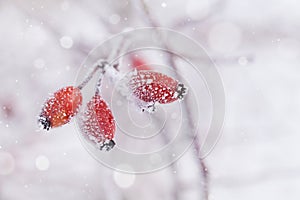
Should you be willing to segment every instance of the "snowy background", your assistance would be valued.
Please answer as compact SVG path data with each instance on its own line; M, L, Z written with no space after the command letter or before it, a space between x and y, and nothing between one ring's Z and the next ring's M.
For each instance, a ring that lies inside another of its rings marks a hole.
M213 200L236 199L300 199L300 160L296 154L300 137L298 124L300 108L300 94L297 86L300 82L300 40L299 36L300 24L299 2L295 0L239 1L219 0L157 1L120 0L100 1L93 0L81 1L42 1L0 0L0 73L0 196L0 200L35 199L112 199L117 200L134 199L208 199L204 188L208 188L208 198ZM150 26L161 26L174 29L191 37L203 45L216 64L223 80L226 97L226 118L221 139L210 155L202 161L202 167L192 153L187 153L177 162L169 167L157 172L142 175L124 174L105 167L92 158L82 146L76 132L74 122L46 133L38 130L36 119L41 107L49 93L74 82L81 64L89 52L100 42L112 35L131 28ZM204 176L209 174L207 184Z

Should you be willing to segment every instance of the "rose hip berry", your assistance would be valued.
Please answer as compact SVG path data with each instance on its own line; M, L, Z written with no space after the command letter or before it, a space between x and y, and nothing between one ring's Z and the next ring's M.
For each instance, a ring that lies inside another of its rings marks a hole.
M38 121L42 127L44 129L48 130L51 128L53 128L61 126L69 122L73 116L75 116L78 112L80 105L81 107L82 101L82 97L80 89L76 87L72 86L68 86L61 89L55 92L46 102L39 117Z

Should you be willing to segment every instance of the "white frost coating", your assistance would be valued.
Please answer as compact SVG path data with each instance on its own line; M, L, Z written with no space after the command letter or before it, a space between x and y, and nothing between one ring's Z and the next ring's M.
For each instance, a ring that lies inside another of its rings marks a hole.
M171 87L165 86L167 88L162 88L160 89L156 87L154 89L151 84L159 79L157 77L151 73L153 72L146 71L139 73L136 69L133 71L128 73L123 77L115 68L108 64L104 68L104 70L107 75L114 84L117 85L116 90L123 96L127 98L127 100L135 104L139 107L142 112L146 111L152 114L156 110L155 106L155 102L159 102L160 101L164 103L168 102L167 98L170 94L173 98L177 98L182 100L187 91L187 89L183 84L179 83L178 84L176 91L172 91ZM141 99L137 96L143 96L146 95L145 98L156 98L157 95L160 95L160 100L150 100ZM160 94L160 93L164 94L162 97ZM138 91L135 90L138 89Z
M119 73L118 75L111 79L115 81L115 84L117 81L116 87L117 91L123 96L128 98L130 96L131 90L128 86L129 82L131 79L132 75L136 73L136 69L135 71L129 73L122 77ZM116 74L112 73L113 76ZM112 70L116 71L115 69Z
M113 83L115 83L122 79L122 75L111 65L107 64L108 65L105 65L104 69L105 73Z
M151 79L147 79L146 82L148 84L150 84L154 81Z
M100 149L101 145L102 147L105 140L105 139L102 134L98 134L96 138L96 136L91 134L91 132L102 132L98 129L99 127L94 125L97 123L98 123L95 119L97 118L93 115L91 116L86 113L87 111L88 110L84 110L80 115L79 126L87 140L91 142L91 144L95 145L97 149ZM96 128L97 130L94 129ZM102 142L99 142L100 141Z
M116 90L123 96L126 97L129 102L133 103L138 106L139 109L143 112L145 111L151 113L155 112L156 108L155 107L155 102L146 102L136 97L132 92L133 88L130 87L130 81L132 81L132 77L137 75L138 74L136 69L133 71L127 74L123 77L114 69L110 70L110 71L114 77L113 76L114 81L118 81ZM149 84L153 82L153 80L148 79L140 82L135 82L133 86L138 87L145 83L147 83ZM116 76L115 77L115 72L117 72ZM142 75L140 76L144 77L146 76Z
M130 95L127 99L131 102L135 103L143 113L145 111L149 113L154 113L156 111L155 102L146 102L142 100L141 100L134 95L132 95L134 94Z

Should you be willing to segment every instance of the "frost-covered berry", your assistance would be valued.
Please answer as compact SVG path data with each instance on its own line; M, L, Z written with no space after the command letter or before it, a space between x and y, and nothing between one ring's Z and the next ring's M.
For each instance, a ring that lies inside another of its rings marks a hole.
M80 89L76 87L72 86L68 86L61 89L55 92L46 102L43 107L40 115L38 121L42 127L44 129L48 130L51 128L62 126L70 121L72 117L76 115L82 103L82 97Z
M95 94L92 98L88 103L81 117L81 123L80 127L82 131L89 140L96 144L97 148L108 151L114 147L115 143L113 140L116 128L115 121L112 113L107 104L104 100L99 94Z
M149 105L153 105L157 102L161 104L165 104L173 102L179 99L183 99L187 91L187 89L183 84L172 78L168 76L158 72L146 70L136 70L131 74L131 78L129 81L129 86L131 89L133 94L140 100L149 104Z

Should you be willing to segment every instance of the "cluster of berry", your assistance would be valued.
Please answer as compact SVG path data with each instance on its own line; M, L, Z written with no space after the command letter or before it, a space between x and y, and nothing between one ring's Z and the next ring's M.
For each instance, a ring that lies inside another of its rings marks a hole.
M139 102L143 102L147 105L146 110L143 106L142 111L148 110L147 111L152 112L155 110L154 103L166 104L178 100L182 100L187 91L187 88L176 80L164 74L148 69L146 70L137 68L139 66L134 66L136 68L133 73L130 73L127 85L130 92ZM96 144L97 148L101 150L109 150L113 148L115 144L113 140L116 129L115 120L109 106L101 96L99 87L101 84L101 78L100 78L94 95L84 108L83 116L81 118L81 130L89 140ZM43 107L38 120L43 129L49 130L49 129L61 126L67 123L78 113L82 103L82 97L81 90L87 82L91 79L92 75L90 75L82 84L76 87L72 86L65 87L55 92L46 102ZM100 61L96 66L94 72L98 69L102 69L101 75L105 75L106 71L113 70L117 73L116 66L110 65L105 61ZM135 64L136 60L132 63Z

